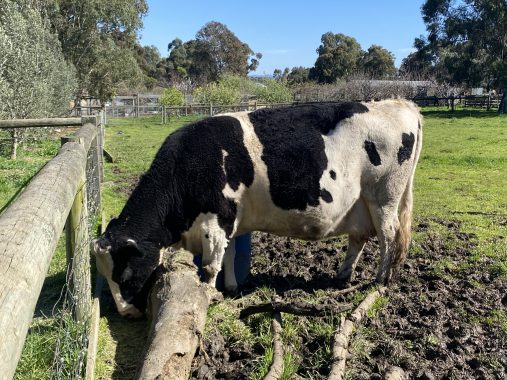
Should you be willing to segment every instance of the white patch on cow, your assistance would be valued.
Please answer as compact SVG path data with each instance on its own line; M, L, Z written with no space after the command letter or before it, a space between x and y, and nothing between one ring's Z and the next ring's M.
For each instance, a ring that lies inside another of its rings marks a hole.
M215 284L217 275L221 268L222 263L226 248L229 243L226 233L220 226L218 220L218 215L211 213L205 213L199 215L193 223L190 229L182 234L182 248L186 249L195 254L202 254L202 266L209 277L207 280L211 284Z
M232 189L228 183L227 182L222 192L222 193L226 198L231 199L237 202L241 199L241 195L242 195L246 188L246 186L242 183L241 183L236 191Z

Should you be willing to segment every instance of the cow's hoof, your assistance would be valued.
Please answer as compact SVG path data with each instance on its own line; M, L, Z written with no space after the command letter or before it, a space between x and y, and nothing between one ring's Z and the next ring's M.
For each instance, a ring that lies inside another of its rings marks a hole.
M225 295L232 298L238 295L239 294L237 286L226 286L224 291Z
M335 282L336 280L336 286L340 289L346 288L350 286L352 281L352 277L351 274L346 274L344 275L340 274L336 277Z

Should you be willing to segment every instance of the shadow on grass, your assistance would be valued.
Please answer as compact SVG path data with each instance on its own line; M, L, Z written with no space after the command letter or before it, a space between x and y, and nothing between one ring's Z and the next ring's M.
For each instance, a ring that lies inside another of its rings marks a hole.
M495 110L486 111L479 109L457 109L453 111L440 108L436 109L433 109L429 107L423 107L421 110L423 116L427 117L448 119L457 118L470 118L468 117L481 118L492 117L502 115L497 112L496 108Z
M119 315L107 285L103 288L101 300L101 314L106 317L111 335L116 343L115 359L114 357L115 367L111 379L116 380L125 380L134 379L137 371L143 359L146 341L149 330L149 320L145 317L133 320L125 318Z
M53 311L61 307L65 294L62 293L66 282L66 272L59 272L45 278L35 309L34 317L52 316Z

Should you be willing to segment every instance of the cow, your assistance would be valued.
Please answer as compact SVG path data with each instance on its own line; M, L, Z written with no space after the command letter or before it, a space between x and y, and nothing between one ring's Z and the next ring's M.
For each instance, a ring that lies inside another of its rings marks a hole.
M94 241L98 269L107 279L119 312L127 316L139 316L144 310L152 276L163 251L169 247L184 248L197 255L201 255L206 281L214 285L217 275L223 266L226 291L234 293L237 287L234 271L235 248L231 241L235 236L252 231L259 231L307 240L318 240L348 234L348 249L344 261L337 274L337 281L347 283L352 277L366 241L376 235L379 243L380 257L376 278L379 283L388 283L404 261L410 243L413 179L422 144L422 118L415 104L404 100L395 99L369 103L349 102L310 103L288 107L222 114L191 123L170 134L160 148L149 169L142 177L118 217L110 222L104 234Z

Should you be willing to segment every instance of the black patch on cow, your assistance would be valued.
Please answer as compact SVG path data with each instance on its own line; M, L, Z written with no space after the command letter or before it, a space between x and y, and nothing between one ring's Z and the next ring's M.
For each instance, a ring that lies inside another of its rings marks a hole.
M402 134L402 146L399 148L398 153L398 162L401 166L403 162L409 160L411 156L415 140L415 136L411 131L410 135L405 133Z
M375 166L377 166L381 165L381 159L379 154L376 148L375 143L371 141L365 140L364 143L364 148L366 151L368 155L370 162Z
M333 202L333 198L330 192L325 189L321 189L321 191L320 195L323 200L328 203L329 203Z
M220 116L202 120L186 126L171 134L161 146L150 168L142 177L127 202L119 217L108 226L105 236L112 243L113 271L114 281L119 283L122 295L129 303L131 299L139 305L142 292L158 262L161 247L167 247L181 239L181 234L189 229L200 213L210 213L218 215L218 222L229 237L232 233L237 207L233 200L227 198L221 193L227 184L235 191L243 184L248 187L253 183L254 175L253 163L243 142L243 130L237 118L226 116ZM136 240L141 255L133 255L118 246L118 242L127 239ZM121 275L128 264L132 267L134 275L130 280L122 281Z
M336 180L336 172L334 170L330 170L329 175L330 173L330 177L334 180Z
M293 209L304 210L309 206L317 206L321 197L320 180L328 162L324 149L324 141L322 135L326 135L337 126L340 121L359 113L367 112L368 108L362 104L349 102L341 103L320 103L301 105L279 109L263 109L252 112L248 116L263 147L262 160L266 163L270 185L270 194L275 205L286 210Z

